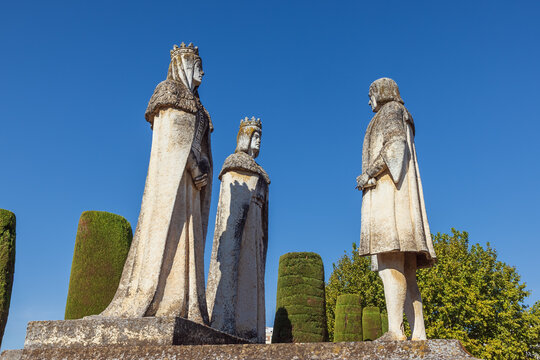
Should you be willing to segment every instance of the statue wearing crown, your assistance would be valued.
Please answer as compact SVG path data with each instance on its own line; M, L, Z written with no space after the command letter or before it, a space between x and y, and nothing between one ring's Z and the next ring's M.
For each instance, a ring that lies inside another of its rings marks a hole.
M237 138L237 146L235 152L226 159L219 175L221 185L207 288L207 297L211 326L219 330L260 343L265 342L265 309L264 286L265 265L268 242L268 189L270 182L267 172L253 160L259 155L261 136L261 120L247 118L241 122Z
M175 45L171 52L171 60L166 80L157 86L150 100L145 115L153 130L152 145L148 172L137 226L129 254L124 267L120 283L113 300L99 316L133 318L149 316L164 317L179 316L199 323L208 324L204 278L204 250L211 195L212 161L210 142L210 134L213 129L209 114L200 102L197 89L201 83L203 74L201 59L195 46L182 43L180 47Z

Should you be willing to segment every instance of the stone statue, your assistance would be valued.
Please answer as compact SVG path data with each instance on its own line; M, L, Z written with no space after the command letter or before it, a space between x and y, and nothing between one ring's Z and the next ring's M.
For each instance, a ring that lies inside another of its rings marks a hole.
M235 153L227 158L219 175L221 186L207 288L207 297L211 326L219 330L260 343L265 343L265 309L264 286L265 265L268 241L268 187L270 180L265 171L254 160L259 154L261 135L261 121L253 118L249 121L247 117L240 124Z
M204 272L204 248L207 229L211 192L212 166L210 134L213 129L209 114L200 102L197 88L201 84L203 73L201 59L198 54L198 48L182 43L180 47L175 45L171 52L171 60L166 80L158 84L150 100L145 115L146 120L152 125L153 133L151 155L139 219L129 254L125 264L118 289L111 303L100 316L132 318L149 316L164 317L178 316L200 323L209 324L205 295Z
M389 332L383 337L388 340L406 340L403 328L403 312L405 312L412 330L412 340L426 340L421 298L416 279L416 269L433 265L436 261L424 203L423 193L414 142L415 127L412 116L404 106L396 83L390 78L381 78L372 83L369 90L370 105L376 114L368 125L364 140L362 158L362 173L357 179L357 188L363 191L361 214L361 234L359 252L361 256L372 255L372 269L378 272L383 282L389 322Z

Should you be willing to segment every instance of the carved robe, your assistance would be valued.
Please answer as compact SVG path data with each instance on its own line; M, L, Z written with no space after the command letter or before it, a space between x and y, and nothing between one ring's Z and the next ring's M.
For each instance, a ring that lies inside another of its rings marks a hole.
M110 317L179 316L201 323L208 324L204 278L204 249L211 194L212 162L210 142L211 122L208 114L200 102L197 93L193 94L179 81L165 80L157 86L149 103L145 116L152 125L153 131L152 146L147 178L138 222L129 254L124 267L119 287L110 305L101 315ZM199 191L196 187L189 172L190 158L206 165L209 183Z
M212 327L222 331L261 343L265 342L265 315L264 282L266 256L268 241L268 187L270 181L265 171L247 153L239 152L229 156L226 160L219 176L222 182L221 186L207 288L207 300Z
M361 215L361 234L359 251L360 255L373 255L386 252L417 252L417 264L418 268L432 266L436 259L426 213L422 187L414 142L414 125L412 117L406 108L398 101L390 101L382 106L368 125L363 145L362 166L364 173L381 155L386 167L376 178L376 186L364 189L363 193ZM372 256L372 269L378 271L377 256Z

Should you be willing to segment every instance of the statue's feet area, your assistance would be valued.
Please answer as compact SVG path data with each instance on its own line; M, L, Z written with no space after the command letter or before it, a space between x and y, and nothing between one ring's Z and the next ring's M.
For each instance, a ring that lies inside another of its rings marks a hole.
M406 336L404 335L400 335L393 332L388 331L380 337L375 340L377 342L396 341L403 341L407 340Z

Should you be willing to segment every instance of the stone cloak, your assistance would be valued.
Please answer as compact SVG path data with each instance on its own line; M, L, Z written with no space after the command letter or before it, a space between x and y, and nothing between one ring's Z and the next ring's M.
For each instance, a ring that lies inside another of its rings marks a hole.
M211 326L219 330L260 343L265 342L265 317L264 280L266 256L268 241L268 187L270 180L266 173L249 154L237 152L226 159L219 177L222 182L221 186L207 288L207 299Z
M417 252L417 268L433 266L436 259L427 218L414 141L414 123L411 115L403 105L396 101L390 101L382 106L368 126L364 140L362 159L362 169L363 173L381 156L386 165L386 169L376 176L376 187L363 189L361 232L359 251L361 256L390 252ZM372 270L378 271L376 256L372 256Z
M148 316L180 316L199 323L208 323L204 285L204 245L207 229L211 194L212 162L210 138L212 127L208 114L198 99L197 93L193 94L181 83L173 80L165 80L157 86L148 106L145 117L153 126L152 147L148 171L138 223L118 289L111 303L99 316L130 318ZM208 164L208 184L199 191L195 186L187 167L188 157L193 145L198 117L203 123L203 135L199 143L203 156Z

